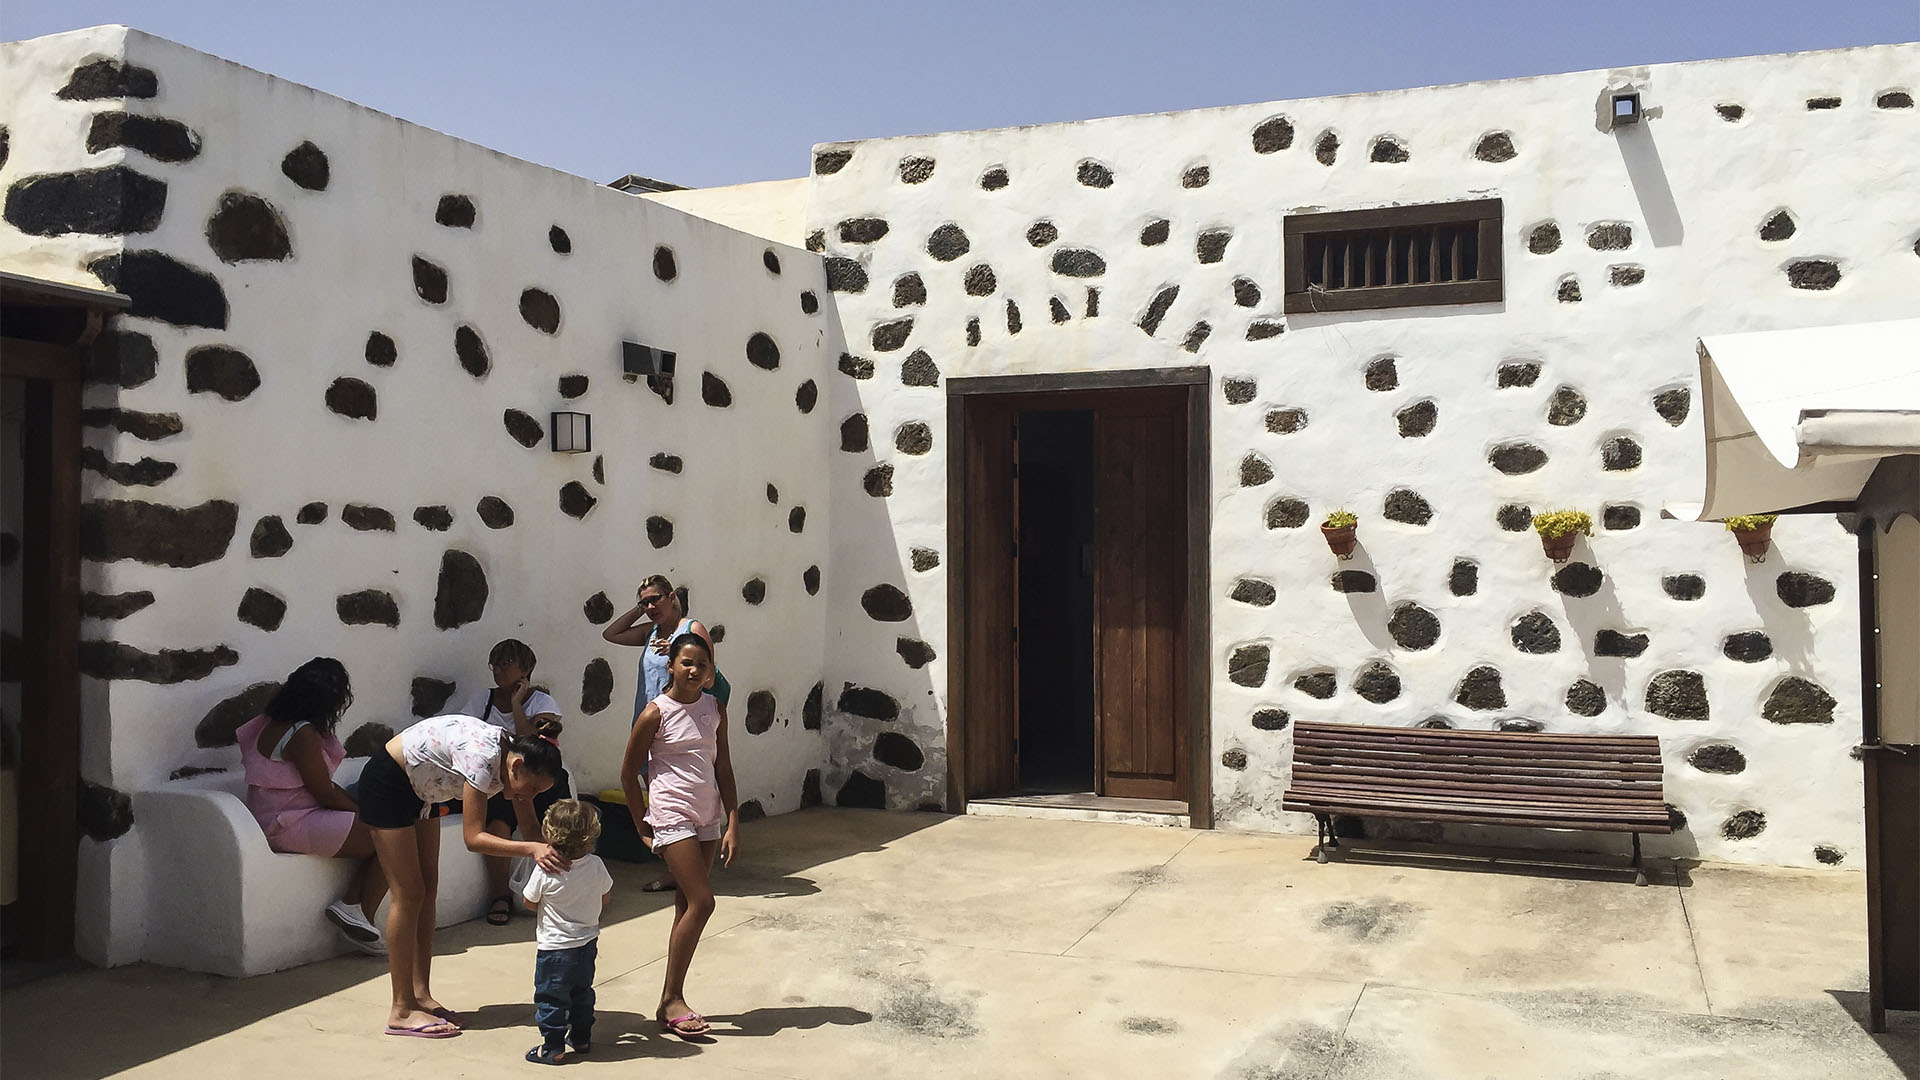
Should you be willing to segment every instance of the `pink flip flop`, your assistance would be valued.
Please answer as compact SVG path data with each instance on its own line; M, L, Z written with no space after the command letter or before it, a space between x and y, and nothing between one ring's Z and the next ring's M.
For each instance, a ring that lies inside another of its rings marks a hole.
M673 1019L661 1018L669 1032L683 1038L706 1036L710 1034L711 1027L702 1015L696 1012L692 1012L683 1016ZM679 1026L689 1022L695 1022L703 1025L697 1030L684 1030Z
M454 1037L462 1034L462 1030L443 1020L414 1027L404 1027L389 1024L385 1027L384 1034L391 1036L413 1037L431 1039L441 1039ZM450 1030L438 1031L430 1030L444 1027L450 1028Z

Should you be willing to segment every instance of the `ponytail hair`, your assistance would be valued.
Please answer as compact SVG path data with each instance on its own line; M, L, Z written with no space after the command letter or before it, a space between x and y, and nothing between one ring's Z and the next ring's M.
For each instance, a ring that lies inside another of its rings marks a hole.
M532 720L535 730L534 734L525 736L511 736L506 739L506 749L522 758L524 764L533 773L556 780L561 777L563 770L562 756L557 741L564 726L558 719L538 717Z

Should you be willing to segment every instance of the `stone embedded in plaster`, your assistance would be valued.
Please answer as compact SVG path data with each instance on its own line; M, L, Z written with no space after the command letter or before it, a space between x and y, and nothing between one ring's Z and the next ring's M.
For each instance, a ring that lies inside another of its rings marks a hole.
M1760 631L1747 631L1732 634L1723 639L1722 652L1730 659L1745 663L1756 663L1773 656L1773 647L1768 635Z
M96 113L91 120L86 142L86 150L90 154L121 147L137 150L158 161L173 163L191 160L199 154L201 146L200 138L184 124L174 120L119 111Z
M1678 387L1660 392L1654 397L1653 402L1656 412L1671 426L1677 427L1684 423L1690 412L1690 390L1685 387Z
M419 717L429 717L441 714L456 688L456 683L422 676L412 678L410 689L412 715Z
M1806 99L1805 106L1808 111L1824 111L1838 109L1843 101L1839 96L1820 96Z
M927 454L933 447L933 438L930 427L926 422L913 421L903 424L897 428L894 437L894 445L900 453L916 456Z
M924 305L927 300L927 294L923 279L917 272L909 272L896 279L894 283L892 301L894 308Z
M868 217L843 220L838 224L838 235L841 242L851 244L872 244L885 237L890 231L890 224L884 219Z
M1449 591L1456 596L1467 596L1476 595L1478 588L1478 565L1470 560L1456 557L1451 567L1449 574Z
M1255 578L1242 578L1235 582L1229 596L1232 600L1258 607L1267 607L1275 602L1277 595L1276 589L1271 583Z
M1570 562L1555 572L1552 579L1554 589L1564 595L1579 598L1593 596L1600 590L1605 578L1604 573L1596 567L1583 562Z
M981 175L978 182L981 189L988 191L996 191L1006 188L1010 182L1008 172L1004 167L994 166L984 171Z
M1228 377L1221 380L1221 388L1225 402L1230 405L1240 405L1252 401L1257 391L1257 383L1255 379Z
M881 690L845 683L836 705L840 711L869 719L884 721L895 721L899 714L899 706L896 700Z
M1231 284L1235 305L1242 307L1256 307L1262 299L1262 293L1258 285L1252 280L1243 276L1236 276Z
M745 731L750 735L762 734L771 728L775 719L777 705L775 695L767 690L755 690L748 697L744 722Z
M702 373L701 393L703 402L709 406L719 408L730 407L733 399L729 386L724 380L710 371Z
M1642 283L1647 275L1644 267L1622 264L1609 267L1609 283L1616 287L1629 287Z
M1782 209L1774 212L1759 226L1758 237L1763 241L1774 242L1786 240L1794 235L1797 230L1795 220L1789 211Z
M1324 166L1331 166L1335 163L1340 143L1338 135L1332 129L1326 129L1316 139L1314 147L1315 160Z
M672 543L675 528L670 520L661 516L655 515L647 518L644 526L649 543L656 549L664 548Z
M341 510L341 520L356 531L373 531L394 532L396 528L395 519L390 512L380 507L361 504L347 504Z
M1253 129L1251 136L1253 150L1260 154L1270 154L1289 148L1293 143L1295 131L1290 118L1283 116L1275 116L1263 121Z
M303 141L284 156L281 165L283 174L301 188L312 191L324 191L330 183L330 167L327 155L311 141Z
M454 520L450 509L443 505L428 505L415 508L412 515L414 522L431 531L442 532L447 531Z
M1708 720L1711 714L1703 677L1697 672L1681 670L1660 672L1649 680L1646 691L1646 708L1656 715L1677 720Z
M567 255L573 251L570 237L566 230L557 224L551 226L548 235L550 246L555 253Z
M85 559L107 562L129 559L147 564L186 568L201 565L223 557L237 527L237 507L229 501L212 500L193 507L181 508L134 500L105 500L82 503L79 530L80 554Z
M1841 274L1837 264L1830 260L1809 259L1793 261L1785 268L1789 283L1795 289L1819 291L1830 290L1838 284Z
M611 600L603 590L586 599L583 605L583 613L589 622L598 625L606 623L614 617L615 611Z
M1191 353L1197 353L1211 332L1211 324L1203 320L1194 324L1183 341L1182 348Z
M1330 584L1333 591L1346 594L1375 593L1378 588L1377 578L1370 572L1349 569L1337 571L1331 575Z
M133 680L168 685L205 678L219 668L236 664L240 656L232 649L224 645L200 649L164 649L152 653L120 642L100 640L82 640L78 646L78 664L81 675L104 680Z
M1482 665L1469 671L1457 688L1454 699L1458 704L1477 711L1504 709L1507 705L1500 672L1494 667Z
M936 168L936 159L914 156L910 156L899 161L898 174L902 184L918 184L930 179Z
M416 292L424 301L435 305L445 303L449 295L449 279L446 269L416 254L410 260Z
M1112 169L1103 163L1090 159L1083 159L1078 164L1076 170L1076 179L1083 186L1102 189L1111 187L1114 182L1114 175Z
M1649 645L1649 636L1643 633L1629 635L1613 629L1602 629L1596 632L1593 651L1595 656L1611 657L1634 658L1644 654Z
M277 210L263 198L246 192L230 190L221 196L206 225L205 234L209 246L223 263L233 264L249 261L283 261L292 255L291 241L284 221Z
M810 596L817 595L821 584L821 572L818 565L810 565L802 574L803 587Z
M781 274L781 265L777 253L768 247L763 253L762 259L764 268L770 273L777 276Z
M1560 386L1548 400L1547 421L1554 426L1571 426L1585 417L1588 409L1588 402L1580 392L1569 386Z
M649 460L649 465L658 470L676 475L681 473L683 468L682 459L676 455L661 452L653 454Z
M89 353L85 365L85 378L90 382L110 384L126 390L148 383L157 373L158 352L149 336L128 330L113 329L100 334ZM83 424L87 422L83 413Z
M1353 685L1354 692L1364 700L1376 704L1385 704L1398 698L1403 690L1400 678L1390 665L1378 660L1364 665L1356 675Z
M1101 291L1098 287L1088 286L1085 291L1084 317L1089 318L1099 317L1100 312L1100 299Z
M857 380L863 380L870 379L875 371L872 361L854 357L850 354L842 353L838 365L838 370L842 373Z
M811 290L803 290L799 296L799 304L804 315L816 315L819 310L819 304L817 294Z
M276 631L281 624L288 606L284 599L266 590L258 588L248 588L238 606L236 616L240 621L269 632Z
M1393 390L1399 386L1396 359L1392 355L1375 359L1368 364L1364 373L1365 386L1369 391L1382 392Z
M816 229L809 233L805 239L804 247L807 251L818 254L825 251L825 241L824 230Z
M1631 226L1622 222L1597 223L1588 228L1587 243L1590 248L1597 251L1608 251L1625 250L1631 247L1633 242L1633 232Z
M1103 275L1107 269L1104 258L1096 252L1086 249L1065 248L1054 251L1049 264L1052 272L1068 277L1085 279Z
M397 362L397 347L392 337L377 331L369 333L364 349L364 358L368 364L378 367L391 367Z
M1181 180L1181 186L1185 189L1196 189L1204 187L1210 182L1211 176L1210 167L1205 165L1195 165L1184 171Z
M456 329L455 336L456 356L460 367L473 378L482 379L489 373L491 365L490 356L482 338L472 327L463 324Z
M1058 240L1059 230L1051 221L1043 219L1035 222L1029 227L1026 233L1027 242L1033 247L1038 248L1047 246Z
M1052 296L1049 301L1049 314L1053 323L1060 324L1070 321L1071 315L1063 300L1057 296Z
M746 603L756 606L764 601L767 591L767 584L763 578L755 577L746 582L742 587L741 594Z
M1269 410L1265 418L1267 431L1276 434L1291 434L1305 429L1309 422L1309 416L1306 410L1297 408Z
M796 389L795 398L796 409L803 415L810 414L817 405L819 392L817 384L813 379L804 380Z
M515 515L510 505L497 496L485 496L476 504L476 514L489 529L504 529L514 524Z
M910 550L910 560L912 569L917 572L926 572L938 567L940 563L940 554L933 549L922 547L915 547Z
M10 154L10 134L5 125L0 125L0 169L4 168Z
M977 347L981 341L981 325L978 317L970 317L967 321L965 330L966 336L966 342L969 347Z
M1271 707L1258 710L1252 715L1251 724L1255 729L1265 731L1276 731L1285 729L1290 721L1290 715L1284 708Z
M1545 465L1548 459L1544 450L1534 444L1523 442L1512 442L1495 446L1488 454L1488 462L1501 473L1511 476L1525 475L1536 471Z
M582 483L576 480L567 482L559 491L558 501L561 511L574 519L582 519L594 508L598 500ZM652 540L652 531L650 527L648 539Z
M1497 373L1497 384L1499 388L1532 387L1537 380L1542 367L1536 362L1513 362L1501 365Z
M533 448L542 442L545 437L544 429L534 417L518 409L509 408L503 411L503 424L507 432L514 440L525 448Z
M908 667L917 670L924 667L938 657L931 645L919 639L904 637L898 637L896 643L896 650Z
M1023 324L1020 310L1015 300L1008 298L1006 302L1006 324L1009 335L1016 335L1021 332Z
M1393 136L1379 136L1371 144L1369 156L1370 161L1377 163L1404 163L1410 159L1410 154L1402 141Z
M840 256L829 256L824 261L827 286L831 292L857 294L864 293L869 283L867 271L857 260Z
M1705 592L1705 583L1703 578L1696 574L1679 574L1662 577L1662 586L1667 595L1673 599L1681 601L1692 601L1701 599Z
M153 604L155 600L154 593L142 590L117 594L81 593L79 606L81 617L106 620L116 620L128 617ZM18 540L8 533L5 538L7 548L13 550L16 557ZM0 560L10 566L14 559L8 558Z
M841 423L840 430L841 439L840 448L843 452L857 453L864 452L869 449L870 444L868 419L864 413L854 413Z
M190 393L213 393L228 401L242 401L262 384L257 368L248 356L238 350L218 345L207 345L190 349L185 358L186 385ZM333 390L328 391L329 408L333 405ZM359 380L339 380L343 382L355 382Z
M1834 711L1838 703L1834 697L1814 682L1798 676L1786 676L1770 692L1762 709L1762 717L1776 724L1830 724L1834 722Z
M1510 635L1514 649L1527 654L1547 654L1559 651L1561 642L1559 629L1550 617L1541 612L1535 611L1522 616L1511 625Z
M1292 685L1298 691L1311 697L1324 700L1332 698L1337 691L1338 685L1335 673L1327 670L1305 672L1299 675L1293 680Z
M1745 112L1744 107L1738 104L1723 103L1715 106L1716 113L1724 120L1730 123L1736 123L1741 120Z
M331 384L325 393L324 399L327 407L331 412L348 418L372 421L376 419L378 410L376 392L370 384L356 378L340 377Z
M293 546L293 539L279 516L270 514L259 519L250 536L250 553L253 558L260 559L281 557Z
M1669 803L1666 807L1668 813L1670 828L1676 833L1685 832L1688 828L1688 819L1684 812Z
M1455 726L1450 720L1440 716L1431 716L1414 726L1422 729L1437 730L1453 730Z
M226 329L230 309L223 289L216 277L157 251L141 250L107 255L87 263L87 269L106 286L129 296L132 301L124 315L155 318L175 325Z
M1275 477L1270 463L1258 454L1250 453L1241 461L1239 473L1241 487L1256 487L1269 482Z
M144 456L134 463L117 462L108 458L105 453L91 446L82 446L79 459L83 468L97 473L122 486L154 486L171 477L179 469L177 464Z
M1144 226L1139 237L1139 241L1142 246L1157 246L1165 243L1170 237L1170 221L1163 219L1154 219Z
M518 304L518 309L523 321L536 330L549 335L557 334L561 321L561 311L557 298L542 289L530 286L521 293Z
M836 806L846 808L886 809L886 791L884 783L856 769L851 772L836 796Z
M596 483L605 485L604 460L604 455L596 455L591 470L591 476Z
M1607 531L1624 531L1639 527L1642 519L1642 513L1639 507L1626 504L1611 504L1604 507L1602 515L1602 526Z
M1233 235L1232 230L1225 228L1214 228L1201 231L1197 236L1195 249L1197 261L1202 264L1213 264L1222 261Z
M400 618L397 602L391 594L381 590L369 589L341 595L336 598L336 612L343 625L380 625L397 628Z
M1494 729L1501 732L1514 733L1538 733L1546 729L1542 723L1534 719L1521 717L1503 718L1496 722Z
M1433 431L1437 421L1437 404L1431 400L1423 400L1404 407L1395 414L1398 426L1399 435L1403 438L1417 438L1426 436Z
M1229 659L1227 667L1229 680L1242 687L1258 687L1264 684L1267 676L1270 659L1270 648L1265 645L1244 645L1236 648Z
M1266 509L1266 524L1268 529L1291 529L1303 526L1310 515L1310 508L1305 501L1292 497L1281 497L1270 503Z
M769 334L757 331L749 337L746 347L746 355L750 364L763 370L777 370L780 364L780 353L777 344Z
M813 159L813 171L815 175L824 176L836 174L843 169L853 156L853 149L828 149L815 151Z
M941 262L951 262L965 256L970 249L970 242L965 232L956 223L945 223L934 229L929 235L924 248L929 255Z
M1827 845L1818 845L1812 851L1817 861L1824 865L1838 865L1845 860L1845 852L1835 847Z
M1577 277L1573 275L1568 275L1559 280L1556 289L1556 299L1563 303L1576 303L1582 300L1581 288Z
M897 351L904 346L914 326L914 320L911 316L877 324L870 330L870 343L875 352L886 352Z
M820 769L808 769L804 775L802 783L801 802L802 808L809 808L823 805L823 799Z
M90 839L99 843L109 842L127 833L135 825L131 796L107 786L83 779L78 782L75 805L76 817L81 832Z
M1388 520L1418 526L1428 525L1433 517L1433 510L1429 502L1417 493L1407 489L1395 489L1386 496L1383 506L1383 516Z
M1513 159L1517 154L1510 132L1496 131L1483 135L1474 147L1473 156L1478 160L1491 163L1501 163Z
M121 98L151 99L157 95L157 76L152 70L117 59L103 58L76 67L65 85L55 94L58 99L70 101L85 101Z
M1723 824L1721 830L1722 836L1728 840L1745 840L1757 836L1765 830L1767 822L1764 814L1757 810L1743 810L1732 815Z
M184 429L181 419L177 413L149 413L108 407L82 410L81 425L89 427L106 427L145 441L158 441L180 434Z
M657 245L654 250L652 265L653 271L657 279L663 282L670 282L676 279L678 274L677 262L674 250L666 245Z
M1242 771L1248 766L1248 758L1246 752L1239 748L1231 748L1221 753L1221 766L1234 771Z
M869 496L879 498L890 497L893 492L894 467L890 464L882 464L869 469L863 479L863 488Z
M968 296L982 297L990 295L997 289L997 278L990 265L982 263L969 268L963 277L963 287Z
M1136 325L1149 335L1155 334L1165 316L1177 298L1180 287L1176 285L1166 285L1155 293Z
M1568 688L1565 697L1565 704L1569 711L1584 717L1593 717L1601 714L1607 708L1607 700L1604 690L1596 684L1586 679L1579 679Z
M1706 744L1697 748L1688 755L1687 761L1694 768L1707 773L1732 775L1744 772L1747 766L1747 759L1739 749L1729 744Z
M489 593L488 582L483 568L474 556L459 549L448 549L443 555L439 571L434 607L434 625L441 630L449 630L477 621L484 613Z
M581 697L581 711L588 715L595 715L605 710L611 703L613 684L613 674L611 666L605 659L596 657L583 667Z
M1802 608L1821 605L1832 601L1836 594L1835 586L1823 577L1800 571L1787 571L1776 577L1776 592L1781 601L1791 607Z

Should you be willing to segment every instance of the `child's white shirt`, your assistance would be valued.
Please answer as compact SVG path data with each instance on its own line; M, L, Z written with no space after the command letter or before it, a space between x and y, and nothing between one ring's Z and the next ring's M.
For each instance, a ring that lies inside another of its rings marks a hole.
M613 883L610 873L597 855L590 854L573 862L570 869L558 875L551 874L536 864L522 894L529 904L539 904L536 926L536 948L543 950L569 949L584 945L597 939L603 898L610 890Z

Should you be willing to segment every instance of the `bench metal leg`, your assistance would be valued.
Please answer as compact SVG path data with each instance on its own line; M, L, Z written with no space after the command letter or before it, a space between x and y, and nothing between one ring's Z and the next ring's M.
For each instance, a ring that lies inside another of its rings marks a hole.
M1649 884L1645 873L1642 861L1640 834L1636 832L1631 834L1633 851L1633 866L1635 870L1634 885L1643 887Z
M1338 848L1337 837L1334 832L1330 818L1326 815L1315 814L1318 833L1318 842L1315 850L1317 863L1324 864L1329 862L1328 848Z

